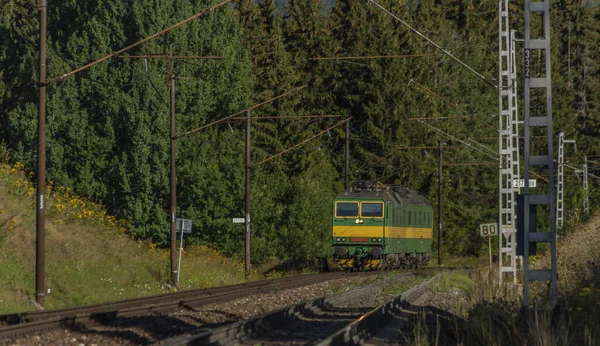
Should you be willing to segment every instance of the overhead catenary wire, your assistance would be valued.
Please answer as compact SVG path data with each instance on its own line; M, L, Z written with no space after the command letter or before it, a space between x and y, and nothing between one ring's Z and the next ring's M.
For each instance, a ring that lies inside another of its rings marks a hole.
M424 86L417 82L413 79L410 79L409 84L410 85L411 83L415 84L427 93L439 99L443 102L447 104L465 114L471 119L474 119L479 122L486 126L495 130L497 128L493 126L476 117L475 115L468 112L463 108L449 101L449 100L434 92L430 89Z
M284 150L277 154L271 156L255 164L253 164L253 166L258 165L273 159L282 155L287 152L292 150L304 144L309 141L322 135L326 133L334 128L343 124L351 119L351 117L346 119L345 119L326 129L307 139L289 148Z
M395 19L408 28L413 32L427 41L432 45L454 60L473 73L489 85L497 89L499 87L493 83L475 70L443 48L404 21L373 0L368 0L367 4L368 3L372 3L382 10L384 12L390 16Z
M166 59L170 57L174 60L198 59L222 59L225 57L223 56L173 56L171 57L167 54L148 54L146 55L123 55L118 57L121 58L125 59L132 58L130 59L148 58L162 58Z
M499 162L494 162L489 161L485 162L476 162L458 163L454 163L448 164L450 163L444 163L444 166L465 166L484 165L497 165L498 163Z
M366 139L354 138L350 138L351 140L368 142L377 143L384 146L394 147L397 150L439 150L439 146L405 146L388 143L375 140L368 138L363 135ZM489 165L493 164L497 165L499 161L488 162L474 163L464 163L448 164L444 163L444 166L458 166L481 165ZM444 146L443 149L456 148L462 148L462 146ZM387 158L391 155L389 155L384 158ZM382 160L378 160L378 162Z
M309 85L306 84L299 87L293 89L270 99L254 105L250 107L210 123L194 129L190 130L183 134L175 137L174 139L178 139L184 137L201 130L216 124L227 120L244 113L247 112L278 99L289 95L295 92L305 88Z
M582 170L566 163L562 163L567 167L570 168L576 171L580 171ZM587 175L593 177L597 179L600 179L600 177L599 177L588 172Z
M172 30L211 11L216 9L232 1L233 0L226 0L218 4L205 9L198 13L190 17L171 26L145 38L126 47L109 54L86 65L54 78L46 82L46 84L51 84L59 80L61 80L85 70L97 64L120 54L126 51Z
M342 115L313 115L309 116L261 116L251 117L251 120L272 119L293 119L291 120L298 119L317 119L334 118L338 118ZM245 117L235 117L232 119L237 120L246 120L249 118Z
M436 150L436 151L440 148L437 146L410 146L400 145L389 143L383 142L368 138L364 137L367 139L355 138L350 138L351 140L356 141L375 143L385 146L392 147L396 149L397 150L422 150L427 149ZM459 148L463 146L444 146L445 149L450 148Z
M463 144L474 148L471 144L461 140L437 128L422 121L417 121L441 133L446 135L453 139L457 140ZM477 145L490 152L490 153L497 154L497 152L478 142L470 138L466 139L471 142L476 145Z
M408 58L426 57L431 56L437 56L437 54L422 53L424 54L418 54L396 55L385 55L363 56L347 56L325 57L314 57L309 60L319 61L317 60L333 60L337 61L348 60L362 60L385 59Z
M450 116L446 117L419 117L409 118L409 120L448 120L459 119L470 118L467 116Z
M465 145L470 148L479 152L489 157L498 161L499 161L499 158L493 155L488 153L481 149L479 149L469 143L462 140L443 131L422 121L417 121L420 123L444 135ZM479 143L475 142L475 143L491 152L495 153L496 152Z

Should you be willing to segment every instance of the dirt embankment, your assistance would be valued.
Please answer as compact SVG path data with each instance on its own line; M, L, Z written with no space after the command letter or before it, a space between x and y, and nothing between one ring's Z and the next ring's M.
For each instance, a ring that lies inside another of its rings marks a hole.
M581 287L591 285L593 282L597 288L600 283L600 213L595 213L586 223L578 225L565 236L558 239L557 246L557 268L559 283L559 291L567 294ZM548 251L535 260L535 268L550 268L550 254Z

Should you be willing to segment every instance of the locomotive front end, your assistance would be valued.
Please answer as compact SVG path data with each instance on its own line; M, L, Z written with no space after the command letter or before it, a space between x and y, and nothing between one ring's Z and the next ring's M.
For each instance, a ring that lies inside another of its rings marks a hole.
M385 239L384 235L385 227L385 204L382 198L354 197L339 197L334 204L333 227L332 231L333 259L341 269L349 270L378 269L382 268L383 263L382 259Z

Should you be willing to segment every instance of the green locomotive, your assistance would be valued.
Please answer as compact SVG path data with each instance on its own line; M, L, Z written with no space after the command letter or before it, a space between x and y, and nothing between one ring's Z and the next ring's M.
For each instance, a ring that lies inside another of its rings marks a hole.
M393 185L372 184L362 182L349 192L342 192L335 200L333 206L333 225L332 229L333 259L341 269L351 270L405 268L415 268L426 265L431 258L432 240L433 210L430 203L422 196L413 191L401 186Z

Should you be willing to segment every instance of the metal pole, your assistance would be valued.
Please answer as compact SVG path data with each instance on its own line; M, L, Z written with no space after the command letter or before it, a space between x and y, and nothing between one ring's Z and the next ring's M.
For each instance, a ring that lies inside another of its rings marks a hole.
M349 171L350 149L350 120L348 119L345 124L345 191L349 191Z
M39 48L40 52L39 61L40 68L39 81L39 107L38 126L37 171L36 216L36 301L40 306L43 306L46 293L45 284L45 207L44 205L46 177L46 139L45 135L46 127L45 119L46 115L46 46L47 24L47 0L38 0L38 9L40 12L40 35Z
M442 159L442 143L443 142L439 141L439 158L438 169L439 173L438 184L438 265L442 265L442 199L442 164L443 166Z
M589 213L589 205L588 184L588 170L587 159L587 155L585 155L583 169L583 181L584 197L584 201L583 212L586 217Z
M170 212L171 216L170 231L171 244L170 248L171 254L171 284L179 288L179 279L176 254L176 164L175 159L176 157L175 144L175 78L173 72L173 52L171 46L168 57L169 73L170 105Z
M250 250L250 169L251 165L250 158L250 130L251 124L250 120L251 112L250 110L247 111L246 142L246 161L245 184L245 224L246 228L245 235L245 278L248 279L250 275L250 261L251 257Z
M491 237L488 237L488 241L489 257L490 265L490 269L492 269L492 256L491 245L492 247L491 242Z
M177 268L177 286L179 289L180 285L180 270L182 257L183 243L183 232L184 234L183 227L183 222L182 220L181 229L181 236L180 245L179 258Z

